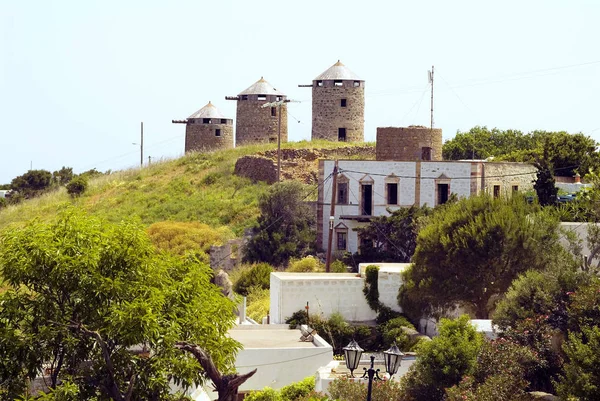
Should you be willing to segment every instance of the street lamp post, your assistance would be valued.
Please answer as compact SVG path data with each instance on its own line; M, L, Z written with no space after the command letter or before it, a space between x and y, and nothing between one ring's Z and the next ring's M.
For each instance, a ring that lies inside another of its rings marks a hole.
M390 379L397 371L401 363L403 354L394 343L389 349L383 352L386 369ZM345 354L345 360L347 368L351 371L350 376L354 377L353 372L358 366L363 350L353 339L343 350ZM368 378L367 401L371 401L372 393L372 384L374 380L383 380L378 374L380 370L378 369L374 369L374 364L375 356L371 355L370 358L371 361L369 369L364 368L364 372L361 378Z

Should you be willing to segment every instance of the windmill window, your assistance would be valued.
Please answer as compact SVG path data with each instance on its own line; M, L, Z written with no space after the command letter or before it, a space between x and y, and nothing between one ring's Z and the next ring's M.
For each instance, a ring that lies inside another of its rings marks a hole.
M216 137L220 137L221 135L221 129L215 129L215 135Z
M360 81L354 81L353 86L356 87L360 87Z
M257 99L260 101L265 101L267 98L267 96L265 95L258 95Z
M273 117L277 116L277 112L276 107L271 107L271 116Z
M340 87L343 86L343 81L339 80L335 80L334 82L334 86Z
M211 124L211 119L207 118L203 118L203 124Z
M242 95L241 100L248 100L248 95Z
M322 87L323 85L323 81L319 80L318 82L317 80L317 86Z
M281 101L282 100L282 96L277 96L276 99L277 101Z
M227 124L227 119L221 119L221 124Z
M345 108L346 106L347 108L347 99L341 99L340 102L340 106Z
M338 128L338 140L341 141L346 141L346 128Z

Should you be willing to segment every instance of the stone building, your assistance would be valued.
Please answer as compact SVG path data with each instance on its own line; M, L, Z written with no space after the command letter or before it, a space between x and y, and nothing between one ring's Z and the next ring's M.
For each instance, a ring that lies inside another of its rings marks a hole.
M281 142L287 142L288 136L286 95L276 89L262 77L262 78L242 92L237 96L229 96L225 98L228 100L237 100L236 127L236 146L240 146L259 143L277 142L279 127L279 121L281 121ZM273 102L282 102L279 106L267 107L262 107L267 103ZM281 112L281 119L278 117Z
M442 130L437 128L429 128L421 126L410 126L408 127L378 127L376 139L376 160L419 161L417 160L430 161L442 161Z
M341 172L338 176L335 192L335 203L333 248L334 252L357 252L361 240L354 229L366 225L375 216L388 215L390 211L414 205L435 207L448 201L451 196L468 197L484 192L488 193L495 197L509 196L518 191L527 191L532 189L536 171L535 166L524 163L472 161L407 161L339 160L339 168ZM335 160L319 160L318 182L324 184L319 186L317 209L317 246L325 250L328 244L330 203L332 198L332 180L325 180L333 171Z
M233 134L233 120L226 118L209 100L208 104L193 114L185 120L173 120L172 123L177 123L186 124L185 148L185 152L194 151L207 151L225 149L230 149L234 147Z
M302 87L312 87L312 140L323 139L333 141L364 142L364 110L365 102L364 95L365 81L361 79L339 61L314 79L311 85L298 85Z

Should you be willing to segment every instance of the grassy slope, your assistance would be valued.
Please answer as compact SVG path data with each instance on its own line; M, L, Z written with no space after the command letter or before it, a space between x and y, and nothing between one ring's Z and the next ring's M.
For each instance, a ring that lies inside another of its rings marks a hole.
M147 167L121 171L93 179L84 195L74 200L69 197L64 188L18 205L9 207L0 211L0 230L11 223L19 223L38 217L45 220L55 215L58 210L72 204L78 205L96 215L115 221L137 215L145 226L163 220L198 221L214 227L227 226L238 236L245 228L253 225L258 215L257 203L259 196L269 187L263 183L254 184L233 174L234 164L239 157L270 149L275 149L277 145L257 145L210 153L201 154L193 153L177 159L158 162ZM283 148L339 148L353 145L326 141L308 142L283 143Z

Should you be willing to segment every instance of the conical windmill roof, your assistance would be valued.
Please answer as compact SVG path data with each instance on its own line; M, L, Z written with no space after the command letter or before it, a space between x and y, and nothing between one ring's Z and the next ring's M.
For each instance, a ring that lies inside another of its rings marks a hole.
M209 103L196 112L187 118L195 119L204 118L227 119L209 100Z
M338 60L339 61L324 72L313 80L362 80L358 76L351 71L342 63Z
M268 82L261 77L258 81L240 93L238 96L245 95L274 95L285 96L284 94L276 89Z

